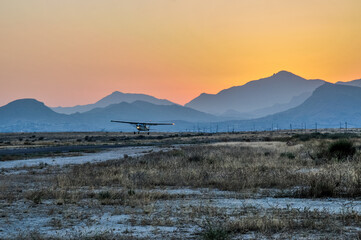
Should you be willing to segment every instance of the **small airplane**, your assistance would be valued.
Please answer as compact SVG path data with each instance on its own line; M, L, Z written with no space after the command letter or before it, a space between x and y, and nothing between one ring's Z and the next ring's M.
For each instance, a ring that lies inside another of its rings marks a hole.
M147 131L149 136L150 126L161 125L174 125L174 123L163 123L145 122L139 122L121 121L111 120L111 122L120 123L124 123L134 125L138 131L138 135L140 132L141 131ZM136 132L133 133L136 134Z

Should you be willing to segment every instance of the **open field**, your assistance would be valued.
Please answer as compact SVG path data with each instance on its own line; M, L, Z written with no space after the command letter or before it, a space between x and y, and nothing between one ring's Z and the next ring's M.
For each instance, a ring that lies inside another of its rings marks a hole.
M104 150L100 147L94 152L61 152L59 157L51 151L41 156L31 156L29 160L22 159L25 155L10 155L0 163L0 239L186 239L361 239L361 134L355 129L347 133L324 130L320 133L296 131L229 133L208 134L202 133L154 133L149 136L119 133L46 133L26 134L0 134L2 149L42 148L52 146L89 146L94 145L115 147ZM38 164L11 165L21 161L45 161Z

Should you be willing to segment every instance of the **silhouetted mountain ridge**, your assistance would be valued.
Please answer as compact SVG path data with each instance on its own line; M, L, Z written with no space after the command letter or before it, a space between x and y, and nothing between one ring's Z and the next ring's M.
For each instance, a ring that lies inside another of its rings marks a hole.
M291 102L292 98L303 95L308 92L313 92L317 87L321 86L324 82L323 80L307 80L292 73L285 71L281 71L269 77L251 81L241 86L237 86L225 89L216 94L202 94L185 105L200 111L215 114L221 114L227 111L231 110L243 113L250 113L258 110L270 108L267 113L274 113L271 108L277 104L287 104Z
M104 108L97 108L79 115L80 118L85 121L91 119L91 121L107 121L111 119L115 119L137 121L172 121L176 120L200 122L205 121L214 121L218 120L218 118L210 114L203 113L196 110L178 105L158 105L147 102L141 101L136 101L132 103L121 102L123 103L113 104Z
M239 124L245 129L251 129L255 126L259 129L270 129L271 125L275 127L277 126L282 129L288 129L292 126L294 128L301 128L306 125L309 128L315 128L317 123L318 128L337 128L341 122L342 125L347 121L350 127L361 127L361 88L357 87L341 85L337 84L326 83L315 90L311 96L302 104L294 108L268 116L256 119L237 122Z
M234 123L238 126L237 130L268 129L272 126L284 129L292 127L297 128L307 125L309 128L317 123L319 128L338 127L340 123L348 122L350 127L361 127L361 88L339 84L324 83L323 85L315 89L310 97L310 92L305 92L298 96L293 96L290 102L283 104L276 104L266 108L247 113L240 113L232 109L225 112L230 115L240 115L238 119L250 113L257 115L259 110L262 114L283 109L288 110L251 120L241 120L225 121L231 118L212 115L191 108L173 104L163 105L154 104L147 101L120 102L102 107L93 108L88 112L69 114L71 115L56 113L43 103L33 99L20 99L12 102L0 108L0 132L34 131L98 131L102 130L111 131L130 131L134 130L131 126L111 123L110 120L142 121L167 121L177 122L176 126L170 126L159 128L159 130L170 131L182 131L191 129L196 130L210 128L213 123L213 129L224 131L234 128ZM269 78L263 79L267 84L277 82L288 82L288 78L293 74L282 72ZM300 82L302 86L311 80L304 80L296 75L293 82ZM260 80L250 83L251 89L256 85L260 84L264 87ZM227 91L235 91L236 87L221 92L228 95ZM107 104L113 100L104 100ZM110 99L119 94L115 93ZM297 106L291 108L292 104ZM317 85L320 80L316 80Z
M218 118L212 115L200 112L196 110L178 105L158 105L142 101L136 101L132 103L123 102L110 105L104 108L96 108L84 113L77 113L69 115L56 113L42 103L34 99L21 99L10 103L0 108L0 132L39 131L98 131L106 129L110 131L116 131L120 129L130 131L135 130L130 126L111 123L110 120L142 121L142 122L155 121L170 121L183 122L186 126L190 122L207 122L219 120ZM175 130L183 126L169 127L168 125L168 130Z
M340 81L335 84L337 84L350 86L361 87L361 79L357 79L357 80L350 81L348 82L344 82Z
M118 103L125 102L131 103L138 100L160 105L169 105L176 104L164 99L159 99L149 95L144 94L124 93L117 91L116 91L111 94L101 99L95 103L93 104L82 105L78 105L73 107L57 107L51 108L55 111L59 113L70 114L78 112L81 113L92 110L92 109L97 108L101 108L109 106L109 105Z
M56 113L46 106L45 104L34 99L20 99L12 102L0 108L0 122L9 121L9 120L13 121L18 120L53 120L65 117L61 114Z

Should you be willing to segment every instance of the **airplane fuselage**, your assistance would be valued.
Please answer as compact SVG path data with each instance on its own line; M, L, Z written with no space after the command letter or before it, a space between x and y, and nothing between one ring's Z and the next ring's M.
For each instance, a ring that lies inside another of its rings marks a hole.
M148 128L146 124L137 124L136 127L137 130L140 131L149 131L149 126Z

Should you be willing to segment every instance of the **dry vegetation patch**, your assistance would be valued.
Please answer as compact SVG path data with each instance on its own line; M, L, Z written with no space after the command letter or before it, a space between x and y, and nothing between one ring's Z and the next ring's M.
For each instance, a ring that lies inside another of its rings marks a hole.
M99 187L104 186L118 186L123 188L136 189L175 186L184 186L208 188L216 188L222 190L241 191L245 189L270 188L276 188L280 189L295 188L302 189L296 192L294 196L307 197L356 197L361 196L361 163L357 153L352 161L337 161L330 159L320 164L320 160L311 158L310 148L318 148L319 146L313 143L302 145L288 146L284 143L265 143L263 147L261 143L244 143L240 144L220 145L208 145L184 147L180 150L175 150L168 152L153 153L137 158L128 158L96 164L88 164L73 167L69 173L57 177L57 183L58 187L81 186Z
M184 238L207 239L274 238L283 237L288 238L292 236L310 238L325 236L332 238L340 235L344 238L360 238L361 212L352 208L339 212L294 208L281 208L276 207L264 208L254 205L224 206L231 201L269 197L276 201L280 198L293 197L300 201L323 197L346 198L357 201L361 196L361 159L359 138L344 140L320 137L304 140L302 136L291 138L284 135L274 136L266 141L249 141L266 135L252 136L223 135L219 136L191 136L186 140L203 138L203 142L211 142L216 138L224 138L225 143L196 144L165 152L154 152L138 157L126 157L111 161L70 166L39 166L23 169L17 174L0 175L0 207L0 221L5 226L38 216L44 219L46 229L53 231L74 228L70 234L59 238L78 239L111 239ZM53 235L46 235L35 230L20 233L13 238L22 239L58 239ZM108 229L93 230L93 225L106 226L109 222L113 222ZM182 189L199 190L199 193L188 193ZM151 235L140 235L141 231L150 232ZM273 141L277 138L285 138L284 141ZM246 141L235 141L242 136ZM174 195L170 190L181 190ZM77 229L78 225L90 232ZM207 189L207 194L203 193L200 189ZM218 191L213 196L210 191Z

